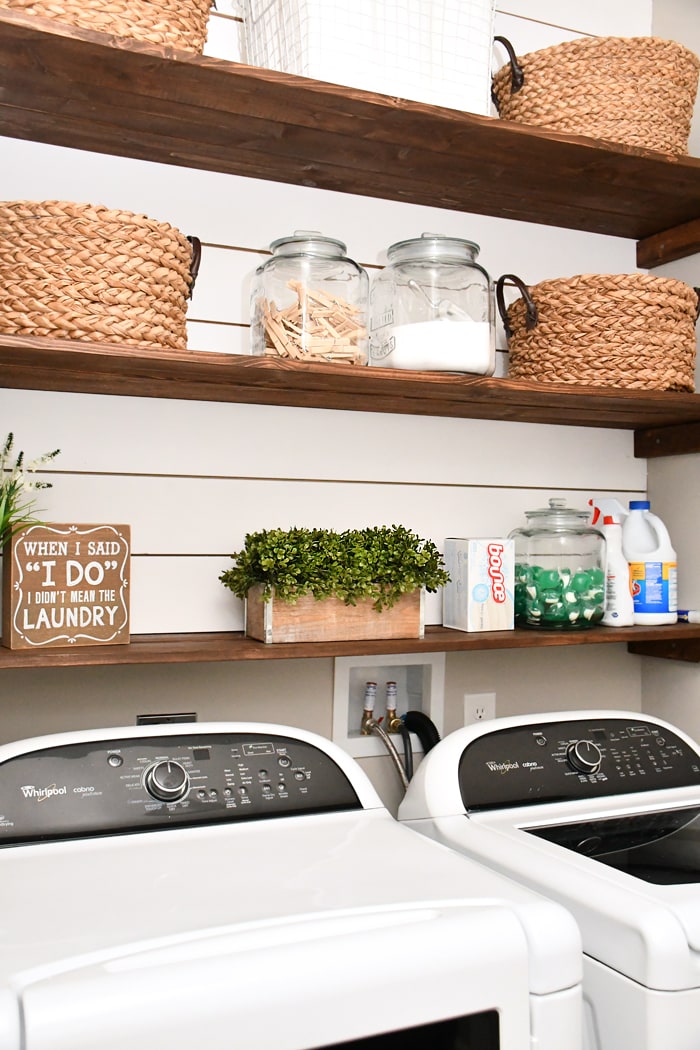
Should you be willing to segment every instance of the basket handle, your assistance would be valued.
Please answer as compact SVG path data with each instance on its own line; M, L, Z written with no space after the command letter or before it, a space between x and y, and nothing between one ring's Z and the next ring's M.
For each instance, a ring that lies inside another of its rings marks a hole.
M190 267L190 272L191 282L188 296L187 298L191 300L198 274L201 261L201 243L200 239L194 236L186 236L192 248L192 257Z
M511 70L511 94L515 94L522 89L525 80L524 71L517 58L513 46L505 36L496 35L493 40L502 44L508 53ZM497 110L499 109L499 103L492 88L492 100Z
M700 287L695 287L693 288L698 298L698 304L696 310L695 323L700 319Z
M526 304L526 330L531 331L538 322L538 311L527 287L518 276L511 274L504 274L496 281L496 296L497 304L507 338L510 339L513 333L509 323L507 309L504 298L504 287L506 282L518 288Z

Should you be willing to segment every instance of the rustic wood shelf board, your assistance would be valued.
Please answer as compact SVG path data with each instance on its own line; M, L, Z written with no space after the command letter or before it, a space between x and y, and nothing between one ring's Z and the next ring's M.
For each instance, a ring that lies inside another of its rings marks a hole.
M281 359L199 352L138 351L116 345L0 335L0 384L4 387L123 395L354 410L638 430L644 428L663 435L665 427L672 427L682 444L684 429L690 436L700 431L700 396L693 394L641 392L608 388L587 388L441 373L431 373L317 363L286 362Z
M696 220L700 214L700 159L669 156L380 95L82 30L4 8L0 16L0 134L87 150L233 174L639 239L663 233L678 244L671 231ZM683 253L698 250L685 231Z
M442 627L428 627L422 640L414 638L365 641L282 643L269 645L246 638L242 633L224 633L169 635L134 635L128 645L109 645L36 651L0 649L0 668L29 669L35 667L76 667L109 665L220 662L259 660L330 658L341 656L442 652L485 651L628 643L629 651L678 659L700 659L700 625L679 624L661 627L601 628L579 631L542 631L522 629L471 634Z
M628 643L628 651L633 654L673 660L678 661L696 663L700 663L700 638L682 638L672 639L660 638L654 641L638 641Z

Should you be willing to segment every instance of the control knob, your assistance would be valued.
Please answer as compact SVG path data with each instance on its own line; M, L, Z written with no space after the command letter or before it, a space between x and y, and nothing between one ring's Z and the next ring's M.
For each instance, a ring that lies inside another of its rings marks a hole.
M157 800L167 802L173 802L178 801L186 795L189 789L189 776L186 770L179 762L170 760L162 760L151 766L145 774L144 782L146 789L151 796Z
M566 755L568 763L573 770L586 774L592 774L599 770L602 759L602 753L598 745L590 740L584 739L570 744L567 749Z

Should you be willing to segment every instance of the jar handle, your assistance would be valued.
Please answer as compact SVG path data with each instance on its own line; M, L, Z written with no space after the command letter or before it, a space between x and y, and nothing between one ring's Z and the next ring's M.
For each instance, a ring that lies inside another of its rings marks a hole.
M538 322L538 311L528 288L518 276L513 274L504 274L497 279L496 286L496 296L497 304L507 338L510 339L513 333L509 323L507 309L504 298L504 287L506 282L518 288L526 304L526 330L531 331Z
M191 300L198 274L201 261L201 243L200 239L194 236L186 236L192 248L192 257L190 267L190 273L191 281L189 291L187 298Z
M524 71L517 58L513 46L505 36L496 35L493 40L502 44L508 53L511 70L511 94L515 94L522 89L525 80ZM499 110L499 102L492 88L491 97L498 112Z

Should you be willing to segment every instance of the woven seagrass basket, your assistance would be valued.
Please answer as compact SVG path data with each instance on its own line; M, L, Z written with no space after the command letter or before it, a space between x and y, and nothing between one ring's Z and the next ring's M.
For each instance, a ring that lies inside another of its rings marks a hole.
M55 20L65 24L112 34L119 37L154 43L201 54L206 41L208 20L213 0L0 0L0 6Z
M492 97L501 118L550 128L562 133L582 135L671 154L686 154L698 84L700 61L696 55L678 43L653 37L621 38L617 37L585 38L565 42L518 58L506 37L496 37L508 50L510 61L493 76Z
M515 274L501 275L496 284L496 299L509 343L509 377L540 382L647 390L693 391L696 350L695 327L698 315L700 291L678 280L641 274L603 275L584 275L545 281L528 288ZM506 308L504 286L515 285L522 295Z
M7 334L105 342L145 348L183 350L187 347L186 310L199 263L199 241L187 238L175 228L140 215L99 206L61 201L15 201L0 203L0 330Z

